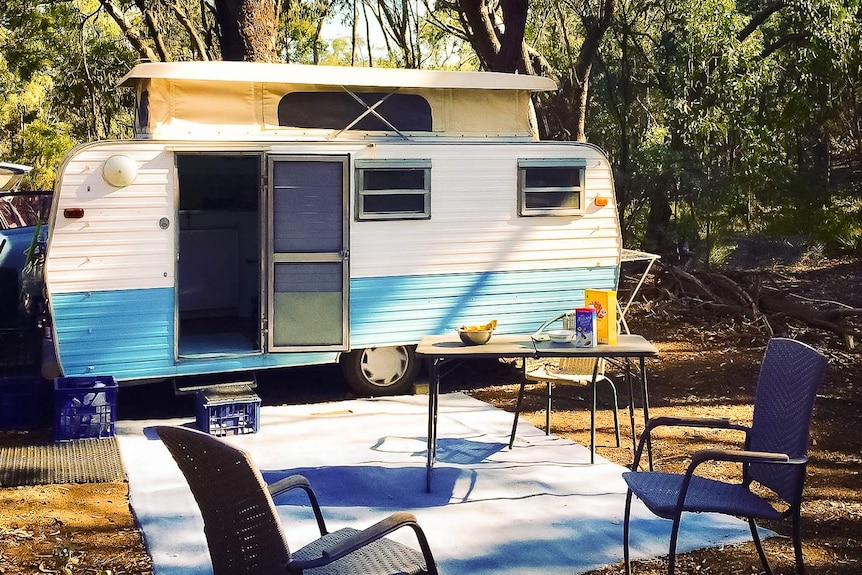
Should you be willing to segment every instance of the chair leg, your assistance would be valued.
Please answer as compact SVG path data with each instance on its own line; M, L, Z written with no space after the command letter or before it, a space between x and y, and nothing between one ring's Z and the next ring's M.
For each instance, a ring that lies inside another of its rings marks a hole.
M618 397L616 387L614 383L609 378L607 380L610 386L612 392L613 402L613 415L615 432L616 446L617 448L621 447L621 439L619 423L618 402Z
M793 539L797 571L799 575L806 575L806 569L803 556L801 536L801 510L798 506L793 516Z
M668 575L673 575L675 570L676 549L677 547L678 535L682 512L682 510L678 510L673 519L672 529L669 548L668 563Z
M633 492L628 488L626 498L624 515L623 530L624 561L625 575L631 575L629 542L630 528L630 520L632 500Z
M762 542L758 532L756 523L754 518L748 518L748 521L753 541L759 557L764 568L766 575L773 575L771 568L762 545Z
M550 436L550 418L552 406L552 392L553 388L552 383L546 381L546 399L545 422L545 434Z
M509 449L512 449L514 441L521 407L525 389L525 382L522 382L520 385L514 416L513 424L510 436Z

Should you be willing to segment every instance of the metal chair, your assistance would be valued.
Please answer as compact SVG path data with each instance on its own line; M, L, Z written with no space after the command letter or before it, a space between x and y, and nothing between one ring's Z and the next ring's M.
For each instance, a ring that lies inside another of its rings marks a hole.
M628 486L625 509L623 534L625 573L630 575L629 538L632 495L637 496L653 514L673 521L669 548L668 573L673 575L679 526L682 512L712 512L747 518L756 549L767 574L772 573L757 530L756 519L792 519L793 541L797 570L805 574L800 533L801 502L806 469L810 426L816 393L825 373L826 358L811 347L791 339L775 338L768 343L757 382L751 427L731 423L727 420L702 418L692 419L663 417L650 420L640 440L631 472L622 474ZM661 426L681 426L737 430L746 433L743 450L709 449L694 452L685 474L638 471L639 459L652 431ZM740 483L723 482L696 475L695 470L706 461L736 462L742 466L742 478ZM770 490L775 497L767 496L757 485Z
M566 386L591 387L595 370L596 384L600 381L607 382L612 392L613 398L613 413L616 443L616 447L621 447L620 435L617 391L614 382L604 374L605 361L601 359L563 357L550 364L546 364L534 370L526 371L520 385L509 444L509 449L513 447L518 421L524 395L538 395L546 399L545 414L545 431L546 435L550 434L550 416L552 408L553 392L554 386ZM525 388L529 383L545 383L545 390L541 393L532 392ZM594 432L596 403L593 399L591 406L591 425ZM596 392L594 388L592 392L594 396ZM595 446L591 445L592 452Z
M404 512L396 513L362 531L347 527L331 533L327 530L317 499L306 478L300 475L290 476L268 486L247 453L207 434L183 427L157 426L156 431L184 474L202 514L214 575L257 575L264 573L306 574L311 575L366 574L370 575L437 574L437 568L423 531L412 514ZM287 545L272 497L293 489L302 489L309 499L321 534L320 538L292 553ZM421 552L384 537L388 534L403 527L409 527L415 532Z
M520 385L509 444L509 449L513 447L524 395L531 395L544 397L546 401L545 416L545 434L550 435L550 417L552 406L554 385L565 386L590 387L594 377L596 382L605 381L609 384L613 395L613 411L616 447L621 447L620 437L617 390L613 381L604 374L605 359L563 357L552 363L547 363L534 370L528 370L525 358L523 378ZM563 313L547 321L533 334L534 338L540 337L549 326L565 318L569 314ZM595 427L596 391L593 386L592 392L593 400L591 404L591 437L595 438ZM526 384L531 383L545 383L545 392L538 393L526 390ZM591 454L595 454L595 446L591 443Z

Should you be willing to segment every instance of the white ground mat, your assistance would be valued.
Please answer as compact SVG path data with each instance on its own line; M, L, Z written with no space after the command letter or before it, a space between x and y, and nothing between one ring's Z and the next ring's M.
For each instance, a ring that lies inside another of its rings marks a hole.
M433 473L432 493L425 493L425 449L427 421L427 396L406 396L305 405L262 408L260 432L226 439L249 451L268 482L297 472L307 476L316 490L331 531L347 524L361 529L397 510L413 511L426 533L442 574L471 574L568 575L619 562L622 557L622 519L625 499L624 468L600 457L590 466L588 448L547 435L527 423L520 424L515 448L506 447L513 415L459 393L442 395L440 403L438 461ZM150 426L160 424L195 424L188 420L124 421L117 423L117 435L130 484L131 503L154 562L155 575L211 574L200 514L182 476ZM679 551L751 540L746 522L720 516L686 514L682 520ZM632 525L633 557L666 555L671 522L656 518L637 502ZM276 500L291 548L297 548L317 536L315 523L299 490ZM401 540L415 545L408 529Z

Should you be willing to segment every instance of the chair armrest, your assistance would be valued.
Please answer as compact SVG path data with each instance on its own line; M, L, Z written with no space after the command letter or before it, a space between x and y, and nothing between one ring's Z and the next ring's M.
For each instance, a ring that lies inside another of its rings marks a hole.
M292 475L267 485L270 495L274 497L296 488L309 489L310 485L306 477L301 475Z
M695 452L692 456L692 460L687 469L680 488L677 504L677 510L682 510L686 499L688 489L694 475L695 469L700 465L708 461L720 461L744 463L781 464L801 465L807 462L807 457L799 458L791 458L786 454L782 453L719 449L703 449Z
M319 503L315 494L307 478L298 474L283 478L267 486L270 495L273 499L277 496L295 489L300 489L305 492L311 504L321 535L324 535L328 533Z
M664 426L678 426L702 428L730 429L748 432L749 428L743 425L731 423L729 419L725 418L689 417L678 417L664 416L649 419L645 431L649 431L657 427Z
M693 468L702 463L709 461L719 461L743 463L789 464L802 464L807 462L807 457L799 458L790 458L787 454L781 453L748 451L742 450L712 449L704 449L693 453L690 468Z
M532 335L534 337L541 335L546 328L555 322L560 320L564 318L566 314L564 313L549 320L542 324L542 326L537 329Z
M323 549L319 558L302 561L295 561L290 564L290 569L307 569L331 563L385 536L402 527L409 527L413 529L417 536L429 575L437 575L436 564L431 553L426 537L413 514L406 512L397 512L361 531L355 533L340 542L334 543L331 547Z
M715 429L737 430L748 434L750 428L744 425L731 423L729 419L725 418L687 417L679 417L664 416L652 418L648 421L642 434L636 450L632 470L636 471L639 467L640 459L644 448L647 442L651 440L651 433L654 429L665 426L678 427L708 428Z

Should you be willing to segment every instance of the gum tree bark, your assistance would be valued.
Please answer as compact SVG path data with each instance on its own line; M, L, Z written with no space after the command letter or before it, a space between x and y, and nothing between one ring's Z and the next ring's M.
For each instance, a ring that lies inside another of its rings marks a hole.
M219 33L219 42L223 60L240 61L276 62L275 42L277 37L278 13L278 3L274 0L215 0L215 15Z

